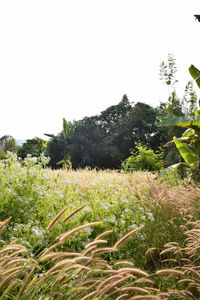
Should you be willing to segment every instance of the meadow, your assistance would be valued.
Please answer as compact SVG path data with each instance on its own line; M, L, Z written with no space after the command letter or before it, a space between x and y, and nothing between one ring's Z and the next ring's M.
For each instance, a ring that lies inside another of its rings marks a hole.
M86 169L80 170L52 170L44 167L48 160L42 155L39 159L29 156L22 163L14 153L8 153L7 159L0 161L0 227L1 231L0 244L0 300L7 299L97 299L200 299L200 266L199 262L200 246L200 188L180 179L177 173L168 174L161 180L155 180L157 174L139 171L131 173L107 170L103 171Z

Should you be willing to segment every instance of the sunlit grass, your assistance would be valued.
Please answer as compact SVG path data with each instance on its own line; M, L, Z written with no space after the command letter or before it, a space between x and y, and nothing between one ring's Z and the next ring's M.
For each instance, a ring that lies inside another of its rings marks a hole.
M156 174L148 172L140 172L128 173L110 170L103 171L86 169L82 170L52 170L42 168L43 162L39 163L31 157L27 158L26 165L22 164L15 155L9 154L7 160L0 162L0 221L12 217L6 228L1 234L1 238L9 248L13 240L18 239L16 249L25 258L33 258L37 263L32 264L30 260L27 266L28 272L37 273L38 267L38 258L47 248L50 252L57 251L65 257L66 253L71 252L86 256L93 254L94 258L100 254L109 266L107 271L120 261L137 269L153 274L157 274L162 279L160 283L164 288L166 281L163 277L175 263L178 268L181 264L179 259L177 265L177 255L169 255L170 247L177 250L184 247L185 236L183 232L187 222L198 224L197 220L200 219L200 191L198 187L189 186L175 175L171 175L163 181L155 180ZM131 296L142 293L139 286L135 289L125 289L125 285L123 292ZM19 273L17 264L16 269L7 273L5 269L5 281ZM70 280L67 289L70 294L76 293ZM133 232L138 228L144 228L128 240L129 232ZM117 299L113 289L107 285L108 290L104 290L106 296L107 291L111 292L113 299ZM48 289L52 278L48 278L48 282L41 286L43 290ZM162 291L171 289L175 281L166 279L170 286ZM86 289L80 296L85 298L90 289ZM152 289L150 293L162 298L159 293ZM41 274L50 267L49 263L42 269ZM103 299L104 293L93 294ZM62 295L56 295L57 299L64 299ZM171 242L176 243L176 249L171 246ZM156 272L166 266L166 271ZM99 225L97 226L86 226L90 223ZM171 274L181 275L172 270ZM105 240L103 232L108 233ZM78 257L74 262L79 265ZM114 279L123 280L124 276ZM149 291L151 287L147 286L145 290ZM21 287L21 296L25 290ZM183 300L187 293L183 292ZM199 249L196 243L194 249ZM57 288L62 287L59 282ZM109 272L114 276L115 272ZM4 283L2 287L5 293ZM129 282L130 278L124 279ZM87 281L92 278L83 279ZM147 292L142 294L148 296ZM120 244L120 249L116 246Z

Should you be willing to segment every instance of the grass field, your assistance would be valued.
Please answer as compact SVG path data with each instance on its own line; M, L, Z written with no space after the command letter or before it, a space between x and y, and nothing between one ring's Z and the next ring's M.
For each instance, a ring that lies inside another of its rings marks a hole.
M103 171L91 170L56 170L44 169L45 158L41 158L41 162L37 163L36 159L28 157L23 165L14 154L9 154L7 160L0 162L0 216L1 222L0 273L0 299L126 299L199 299L200 295L199 251L200 247L200 226L198 221L200 217L200 189L180 180L178 175L170 175L161 181L155 180L155 174L144 172L127 173L107 170Z

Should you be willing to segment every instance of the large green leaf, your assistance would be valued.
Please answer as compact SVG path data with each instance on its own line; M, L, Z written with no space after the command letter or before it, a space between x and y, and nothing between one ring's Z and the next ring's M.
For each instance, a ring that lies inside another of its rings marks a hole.
M187 145L183 143L175 137L173 139L179 152L183 158L186 163L191 167L197 166L196 165L198 160L198 156L195 150L190 147Z
M191 65L189 69L189 71L193 78L196 82L199 88L200 88L200 71L193 65Z
M182 135L182 137L190 137L195 135L195 130L193 129L187 129Z
M195 110L194 113L195 116L200 116L200 110ZM199 100L199 102L200 102L200 101ZM199 104L200 106L200 103Z
M176 164L175 164L168 167L161 172L159 174L156 178L157 179L163 176L172 171L175 171L180 165L184 165L185 164L181 162Z
M70 128L66 120L65 119L64 117L63 119L63 135L65 140L69 140L68 139L70 135Z
M192 126L198 126L200 130L200 116L196 116L192 115L193 116L175 116L167 119L161 120L161 122L156 125L160 127L171 126L177 126L189 128L192 128Z
M192 144L199 140L199 137L198 136L194 136L192 137L182 137L178 138L179 141L187 143Z

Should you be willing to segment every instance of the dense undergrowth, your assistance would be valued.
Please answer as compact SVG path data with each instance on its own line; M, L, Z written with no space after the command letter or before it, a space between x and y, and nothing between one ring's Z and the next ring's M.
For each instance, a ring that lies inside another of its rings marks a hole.
M0 162L0 220L11 219L1 223L1 227L7 226L1 231L0 266L0 299L160 299L199 299L200 295L199 252L200 246L199 242L200 228L198 220L200 216L200 188L187 185L179 179L178 175L168 175L162 182L154 180L155 175L147 172L139 172L131 173L109 171L83 170L74 171L70 170L62 170L54 171L43 168L47 161L45 157L41 157L37 160L28 156L23 163L14 154L8 153L7 159ZM90 223L96 226L82 226ZM80 228L77 236L75 228ZM102 232L107 232L105 240ZM62 235L67 232L71 234ZM132 298L137 296L141 298Z

